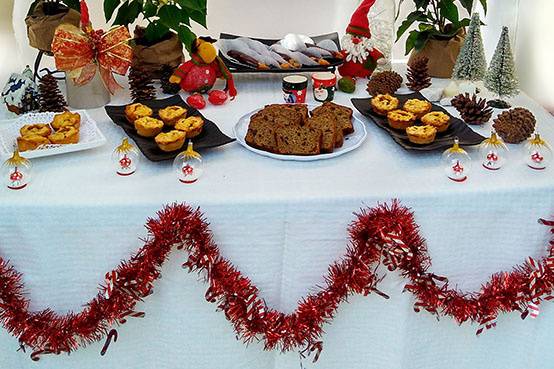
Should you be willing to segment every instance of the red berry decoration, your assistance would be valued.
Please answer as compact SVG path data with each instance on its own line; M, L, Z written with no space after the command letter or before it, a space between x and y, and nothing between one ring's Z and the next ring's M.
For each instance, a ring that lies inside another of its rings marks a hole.
M187 104L193 107L193 108L201 110L201 109L205 108L206 104L206 102L204 98L201 94L196 93L191 95L186 99Z
M221 105L225 103L228 97L226 92L222 90L213 90L209 92L208 97L209 102L214 105Z

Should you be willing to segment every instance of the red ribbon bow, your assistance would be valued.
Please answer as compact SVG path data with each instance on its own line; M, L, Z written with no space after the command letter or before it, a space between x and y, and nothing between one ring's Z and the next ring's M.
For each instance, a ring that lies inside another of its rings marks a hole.
M83 85L92 80L98 67L103 82L111 94L121 87L115 80L113 73L125 75L131 63L132 55L132 50L128 42L131 38L129 31L126 27L120 26L113 28L106 32L102 30L93 30L89 19L88 10L85 1L81 0L81 28L68 24L59 25L55 32L51 47L53 52L57 69L67 72L76 85Z

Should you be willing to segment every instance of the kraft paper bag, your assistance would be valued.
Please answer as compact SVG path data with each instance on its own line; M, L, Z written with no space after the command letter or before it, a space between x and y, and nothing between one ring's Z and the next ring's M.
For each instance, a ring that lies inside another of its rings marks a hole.
M429 69L429 74L431 77L444 78L451 78L454 66L465 38L465 32L460 32L453 38L449 40L436 40L432 39L428 41L425 47L420 51L415 51L411 53L408 63L410 63L418 56L423 55L428 57L429 61L428 65Z
M176 34L172 33L170 37L153 45L143 45L139 42L144 32L142 27L137 27L135 30L135 39L132 45L133 51L133 59L132 64L134 67L138 67L151 73L153 77L158 78L160 77L160 70L163 65L168 65L176 69L182 62L184 58L182 44Z
M56 9L47 12L52 14L46 14L45 11L44 2L40 1L33 10L25 19L25 22L27 26L27 32L30 46L34 48L38 49L47 53L51 53L51 45L55 30L59 25L65 23L79 26L80 22L80 13L73 9L58 5Z

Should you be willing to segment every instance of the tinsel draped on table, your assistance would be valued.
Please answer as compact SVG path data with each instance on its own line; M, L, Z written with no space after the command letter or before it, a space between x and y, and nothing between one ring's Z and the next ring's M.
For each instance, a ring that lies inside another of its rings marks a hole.
M32 348L31 359L38 360L42 354L67 353L108 336L101 354L106 353L109 343L118 339L113 326L125 323L129 317L143 317L145 313L135 310L136 304L153 293L153 282L160 277L160 268L174 248L185 251L187 258L182 267L200 274L208 285L205 297L208 302L215 303L231 323L239 339L245 342L262 341L266 350L299 350L302 356L313 353L316 361L323 347L322 340L323 324L332 320L340 304L347 301L348 296L356 294L367 295L373 292L384 297L388 296L376 288L383 276L380 271L381 262L390 271L397 270L408 280L405 290L415 294L414 311L425 310L438 316L450 316L460 323L471 321L480 324L476 334L495 326L498 314L505 312L519 311L522 317L537 317L541 300L550 300L554 285L554 237L547 249L547 256L540 260L529 259L509 272L496 273L478 292L464 293L451 288L446 277L436 275L429 271L430 258L411 211L395 201L390 205L382 205L362 210L348 229L351 240L344 257L329 267L324 286L302 299L293 313L286 314L268 307L251 281L222 256L200 211L185 205L174 204L161 210L157 219L149 219L146 225L148 236L143 247L127 261L122 261L117 268L107 273L96 297L88 303L81 312L59 315L49 309L30 313L21 274L0 257L0 321L8 331L19 340L20 348ZM539 220L549 228L554 236L554 221Z

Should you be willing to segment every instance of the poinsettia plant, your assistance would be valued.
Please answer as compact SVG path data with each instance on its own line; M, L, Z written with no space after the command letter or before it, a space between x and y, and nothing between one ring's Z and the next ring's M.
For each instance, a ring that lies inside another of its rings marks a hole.
M475 0L413 0L416 9L410 13L407 17L401 24L397 32L397 41L414 23L419 22L418 27L410 32L406 42L406 56L413 48L419 51L424 48L428 41L432 39L441 40L448 40L454 37L465 27L469 25L470 19L467 17L460 19L460 8L465 9L468 15L472 14ZM487 9L487 0L478 0L486 15ZM400 0L399 9L402 4L405 0ZM398 11L396 18L398 20L399 13Z
M135 22L140 17L147 21L148 25L146 26L144 36L146 41L153 44L157 42L165 39L173 32L177 34L180 40L189 51L193 41L196 37L191 28L191 20L206 28L207 4L207 0L104 0L104 13L107 23L113 18L113 25L128 25Z

